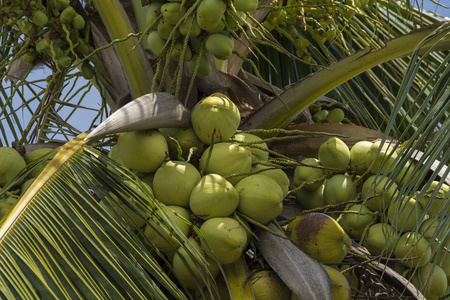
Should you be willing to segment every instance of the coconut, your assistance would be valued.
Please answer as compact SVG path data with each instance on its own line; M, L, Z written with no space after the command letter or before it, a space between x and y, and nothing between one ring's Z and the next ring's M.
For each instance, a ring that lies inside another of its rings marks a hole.
M442 268L437 265L429 263L424 266L417 269L410 280L416 288L420 290L424 297L429 300L436 300L441 297L445 295L448 287L446 274Z
M308 210L320 207L323 207L327 205L327 204L324 199L324 193L323 193L325 186L325 184L324 184L317 189L313 191L309 191L303 188L296 190L294 190L292 194L296 197L297 201L297 202L301 208Z
M387 223L377 223L371 226L370 226L363 240L362 245L373 255L390 254L393 249L395 245L395 241L397 240L398 234L394 227L393 227Z
M179 247L174 255L172 264L174 273L182 285L186 288L195 290L206 285L197 264L194 261L185 248ZM206 256L204 251L198 242L192 237L188 239L189 244L202 256L206 259L208 270L214 279L218 274L220 270L218 265L215 260L210 258Z
M43 156L54 150L51 148L39 148L35 150L34 150L27 154L26 154L24 158L27 165L37 160ZM37 177L51 160L51 157L41 164L37 166L30 172L29 177L32 178Z
M199 171L192 165L183 161L166 161L156 171L153 180L153 189L155 197L161 202L167 205L176 205L188 208L189 206L189 197L192 190L197 183L201 178Z
M379 172L382 174L386 174L391 173L392 169L388 172L387 171L389 167L393 164L397 156L394 146L393 146L386 142L381 147L381 141L375 141L371 146L367 154L366 159L366 163L369 169L373 174L377 174Z
M324 122L328 123L337 124L341 123L345 117L344 111L342 109L338 108L335 108L330 111L329 112L324 119Z
M287 196L289 189L290 182L289 178L286 173L282 170L280 166L273 164L269 165L255 164L257 165L253 165L250 172L254 172L264 170L266 170L259 173L258 174L266 175L276 181L279 185L283 192L283 198Z
M252 162L255 163L268 161L269 156L267 143L263 142L262 143L262 139L255 135L247 133L236 133L232 138L237 141L244 142L242 143L248 143L248 145L246 144L244 146L247 150L251 152L252 156Z
M322 265L325 270L330 278L331 280L332 287L333 293L333 300L346 300L351 299L351 288L349 283L347 279L344 274L343 274L338 270L329 266L323 265Z
M218 174L224 177L233 184L239 179L233 177L227 178L228 175L250 172L252 165L252 156L250 152L243 147L237 144L228 142L221 142L207 148L202 155L200 159L199 168L201 170L208 174Z
M283 192L277 182L267 176L259 174L255 174L247 177L238 182L235 187L239 194L239 201L238 210L260 224L265 224L275 218L281 213L283 206L282 202L284 198Z
M368 171L368 166L366 161L366 157L369 150L372 145L372 142L366 141L358 141L350 150L350 169L355 172L359 175L361 175Z
M413 268L417 268L426 265L430 261L431 255L431 250L428 242L420 233L416 232L406 232L401 236L396 245L394 249L394 253L395 257L401 259L406 259L400 261L404 266Z
M327 204L337 204L356 199L357 192L356 194L356 188L350 176L341 174L338 174L333 176L326 182L324 190L324 199Z
M239 204L239 194L232 184L218 174L208 174L200 179L191 192L189 200L189 206L192 212L197 216L205 220L215 217L226 217L232 214Z
M213 138L215 143L229 140L233 135L237 129L240 123L240 113L237 107L226 95L219 93L215 93L210 96L203 99L197 103L192 112L191 119L192 126L199 139L204 143L210 145Z
M204 143L199 140L192 127L187 128L160 128L159 130L165 137L168 145L170 158L173 160L179 160L179 154L183 159L188 159L190 152L195 150L199 151L203 147ZM181 153L177 152L181 151ZM177 148L180 147L180 149Z
M255 272L251 277L250 281L253 293L254 300L289 300L291 296L291 291L287 286L279 277L273 270L263 270Z
M377 211L384 212L387 208L392 199L397 195L397 185L391 180L387 177L382 178L375 175L371 175L363 184L362 189L362 197L367 200L363 203L372 210Z
M345 170L348 168L350 160L350 151L347 145L343 141L335 137L329 139L319 147L318 156L319 160L322 165L326 167L340 169Z
M433 181L428 188L424 187L420 193L421 195L423 192L423 196L420 198L420 202L423 208L425 208L430 216L435 216L439 214L450 215L450 207L448 206L448 202L450 195L450 187L444 183L441 184L437 181ZM432 201L431 199L433 194L437 194ZM439 187L439 191L436 191L438 188Z
M14 148L8 147L0 147L0 187L4 186L16 176L26 165L24 158Z
M338 222L328 215L321 213L308 213L306 214L300 215L290 222L286 230L286 235L292 239L302 250L321 263L341 263L344 258L349 252L351 245L351 239L339 224Z
M149 224L146 225L144 231L145 236L149 239L152 244L162 252L166 252L174 250L179 247L180 243L176 238L174 238L172 233L174 230L165 224L161 224L158 219L162 217L159 209L152 214L158 222L157 224L151 217L149 220ZM186 238L189 232L190 225L180 218L180 216L187 220L191 219L190 218L191 212L187 209L183 207L179 206L162 206L162 208L167 215L174 224L181 232Z
M365 229L370 225L376 220L376 215L369 208L364 205L360 204L355 204L350 207L343 213L339 223L348 235L353 239L360 239Z
M293 181L294 185L298 187L298 186L303 185L303 188L307 190L312 191L317 189L323 184L325 180L324 175L324 169L309 167L310 166L317 166L321 167L319 160L314 158L306 158L301 161L302 165L297 166L294 171Z
M225 217L219 217L206 220L200 227L201 234L205 238L201 240L201 244L207 255L212 258L216 257L221 264L229 264L233 263L239 259L247 242L247 234L244 228L239 223L239 222L231 218Z
M119 157L125 166L139 172L150 173L156 171L165 160L168 154L168 148L167 143L163 135L157 130L151 130L146 132L142 131L137 131L127 132L120 134L117 144Z
M408 231L413 229L420 219L422 214L422 208L420 204L414 198L410 198L407 196L402 196L399 200L399 198L394 199L390 204L387 211L387 216L389 223L395 227L399 230L403 232Z

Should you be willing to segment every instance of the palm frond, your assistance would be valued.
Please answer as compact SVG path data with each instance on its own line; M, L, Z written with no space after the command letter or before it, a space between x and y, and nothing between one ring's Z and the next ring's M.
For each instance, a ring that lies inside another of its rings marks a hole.
M79 298L98 299L167 299L170 295L176 299L185 299L189 292L180 290L174 279L174 275L166 258L144 237L142 229L137 227L130 215L132 211L143 219L152 218L162 229L164 224L174 228L173 234L197 263L210 293L214 295L214 282L206 267L204 259L187 241L168 217L162 214L157 221L151 210L161 206L149 192L132 173L122 168L95 149L87 146L82 135L60 148L52 160L3 221L0 231L0 261L5 270L0 277L1 285L0 291L6 298L27 299L43 298L48 299ZM30 170L26 170L1 191L1 195L26 177Z

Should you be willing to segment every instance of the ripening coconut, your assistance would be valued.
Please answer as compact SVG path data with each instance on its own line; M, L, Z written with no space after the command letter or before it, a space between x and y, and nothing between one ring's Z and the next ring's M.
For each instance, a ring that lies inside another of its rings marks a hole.
M328 215L321 213L308 213L306 214L300 215L290 222L286 230L286 235L292 239L302 250L321 263L341 263L345 256L349 253L351 245L351 239L339 224L338 222Z

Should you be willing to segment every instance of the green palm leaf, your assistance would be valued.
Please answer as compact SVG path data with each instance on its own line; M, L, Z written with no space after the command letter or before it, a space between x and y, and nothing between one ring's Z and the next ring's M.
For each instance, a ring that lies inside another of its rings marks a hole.
M133 222L127 213L118 204L119 199L126 207L145 218L154 218L146 207L161 205L138 183L132 174L123 169L96 150L85 145L84 136L80 136L61 148L53 159L4 220L0 230L0 263L5 270L0 277L3 296L13 299L68 299L84 298L93 299L167 299L169 294L176 299L186 299L184 292L175 284L169 263L163 259L153 247L153 256L145 245L152 247L150 241L141 241L142 230L133 226ZM210 288L213 286L213 279L206 270L204 259L194 248L183 245L197 261L205 281ZM182 242L187 241L173 225L175 231L174 235ZM157 224L172 224L166 215ZM109 213L99 205L99 201L104 201ZM12 186L14 182L3 188L2 194ZM16 179L18 180L27 175L27 170ZM113 164L109 168L105 164ZM113 207L120 207L114 211Z

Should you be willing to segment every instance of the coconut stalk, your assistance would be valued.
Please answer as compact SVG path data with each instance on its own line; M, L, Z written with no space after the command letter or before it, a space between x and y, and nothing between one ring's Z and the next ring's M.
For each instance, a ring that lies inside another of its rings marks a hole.
M312 104L319 98L343 83L356 76L380 64L390 60L408 55L418 50L422 52L429 50L433 47L433 50L446 50L450 49L450 22L441 22L413 31L408 34L387 42L385 47L377 50L368 47L323 69L322 69L286 88L284 91L247 119L240 129L247 130L258 128L268 129L273 128L283 128L296 118L299 114Z
M114 46L124 71L130 90L132 98L136 98L150 92L151 88L151 84L154 74L149 62L145 55L144 51L138 43L138 39L132 34L134 30L125 11L118 0L94 0L93 2L106 28L110 38L114 41L117 40Z

